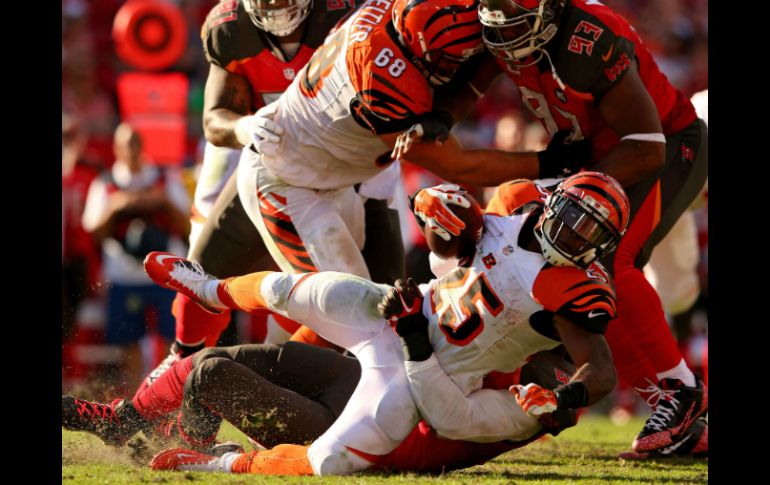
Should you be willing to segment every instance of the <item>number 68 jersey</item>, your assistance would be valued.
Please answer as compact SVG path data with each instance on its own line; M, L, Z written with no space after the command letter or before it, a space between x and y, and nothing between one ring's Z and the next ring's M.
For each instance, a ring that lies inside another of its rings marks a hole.
M391 162L389 149L378 135L403 131L419 121L420 116L430 112L432 107L432 90L422 73L408 60L410 55L397 41L397 34L391 22L392 0L369 0L351 15L346 22L330 33L279 100L275 121L285 129L280 149L275 156L262 156L263 163L272 172L291 185L316 189L334 189L351 186L374 176Z
M559 346L560 340L553 324L553 316L557 314L590 332L603 333L610 319L615 316L615 292L610 278L601 266L593 264L587 269L572 267L556 267L547 263L541 254L526 250L519 243L532 236L532 231L543 207L539 204L528 213L503 216L485 213L483 235L476 247L476 254L468 267L458 267L442 277L430 282L422 312L429 317L429 335L436 356L443 370L466 395L482 387L483 376L492 371L509 372L519 368L531 354Z

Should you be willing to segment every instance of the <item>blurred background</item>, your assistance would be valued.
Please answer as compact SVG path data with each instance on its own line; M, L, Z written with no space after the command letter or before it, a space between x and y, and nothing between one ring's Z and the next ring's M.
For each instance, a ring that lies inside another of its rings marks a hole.
M158 22L154 17L140 28L118 15L126 0L62 0L62 392L94 397L132 394L140 379L167 355L173 332L170 310L171 295L151 285L136 268L147 251L160 249L185 254L190 208L203 146L202 117L204 87L209 67L201 49L200 27L216 0L128 0L161 8L174 7L175 13ZM668 79L688 97L708 88L708 0L608 0L602 2L624 15L638 31ZM677 230L692 238L690 251L657 255L659 268L671 268L679 264L697 268L693 274L698 283L684 290L665 285L671 279L659 269L645 271L661 295L674 332L691 368L707 379L708 317L708 200L705 192ZM503 75L477 104L471 116L453 129L465 145L516 150L544 149L548 135L522 106L517 88ZM409 274L425 282L429 278L425 244L411 217L401 218ZM623 382L613 396L594 408L609 413L619 422L645 408ZM263 339L264 321L237 314L221 341L222 345ZM402 172L406 194L439 182L439 178L405 162ZM116 162L146 175L143 185L119 189L114 182ZM119 209L136 215L119 227L109 227L108 216ZM162 49L167 58L157 64L143 56L143 49ZM490 189L471 187L480 200L486 200ZM107 318L121 321L120 329L107 329ZM136 40L130 34L137 31L142 33Z

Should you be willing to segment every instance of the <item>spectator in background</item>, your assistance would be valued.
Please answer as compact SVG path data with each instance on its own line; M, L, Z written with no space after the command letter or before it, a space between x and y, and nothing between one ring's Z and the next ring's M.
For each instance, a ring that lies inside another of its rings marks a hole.
M154 362L146 362L143 367L139 342L150 327L169 340L174 338L174 321L167 311L173 301L174 293L157 287L143 274L142 261L147 253L154 250L187 251L183 241L190 229L187 215L190 205L188 196L178 174L155 166L142 155L141 136L129 125L124 123L119 125L114 134L114 149L116 160L112 167L93 182L89 190L82 221L84 229L90 233L101 247L103 256L103 276L107 283L107 310L106 343L122 346L124 350L126 369L123 383L134 388Z
M75 315L81 300L89 291L89 282L94 281L94 270L98 265L98 257L90 235L83 228L81 222L86 197L89 186L98 173L95 165L84 160L83 156L88 137L76 117L64 112L62 118L62 331L62 341L71 338L75 323Z
M521 150L524 137L524 131L526 128L526 122L519 111L509 111L501 116L496 123L494 142L495 147L503 150L514 151Z

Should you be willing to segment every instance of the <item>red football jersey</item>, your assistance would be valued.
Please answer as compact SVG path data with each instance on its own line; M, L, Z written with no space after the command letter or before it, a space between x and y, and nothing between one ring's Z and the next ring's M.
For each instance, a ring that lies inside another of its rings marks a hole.
M277 98L289 85L336 24L354 9L354 1L315 2L307 20L307 26L300 48L288 62L277 49L271 46L270 35L256 27L240 2L236 0L226 0L213 7L201 29L204 53L209 62L248 79L254 94L252 110L256 110Z
M696 119L696 114L690 101L667 80L637 33L625 18L602 4L580 0L574 0L565 7L558 33L545 47L564 86L562 90L552 73L548 59L545 55L537 64L516 69L499 60L499 64L519 88L524 103L541 122L551 135L562 129L573 129L578 135L577 139L588 138L592 140L594 162L602 159L620 140L602 118L596 106L599 99L624 76L634 59L637 63L640 77L657 108L664 134L674 133L684 128Z

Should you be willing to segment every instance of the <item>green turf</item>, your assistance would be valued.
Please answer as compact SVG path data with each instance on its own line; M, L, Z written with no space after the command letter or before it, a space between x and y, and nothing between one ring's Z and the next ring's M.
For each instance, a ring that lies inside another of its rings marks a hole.
M148 456L155 450L133 451L129 448L116 449L108 447L95 437L82 433L62 431L62 483L69 484L251 484L260 483L285 485L299 483L330 484L387 484L406 483L429 484L435 483L458 484L582 484L706 484L708 480L708 460L681 458L641 462L621 460L616 455L628 449L634 435L644 423L638 418L621 427L615 426L606 418L598 416L585 416L578 426L562 433L558 437L545 439L526 447L503 455L484 465L436 476L424 476L413 474L385 475L379 474L348 477L258 477L254 476L181 472L153 472L145 464ZM248 448L245 437L232 427L226 426L220 434L220 440L232 439L242 442Z

